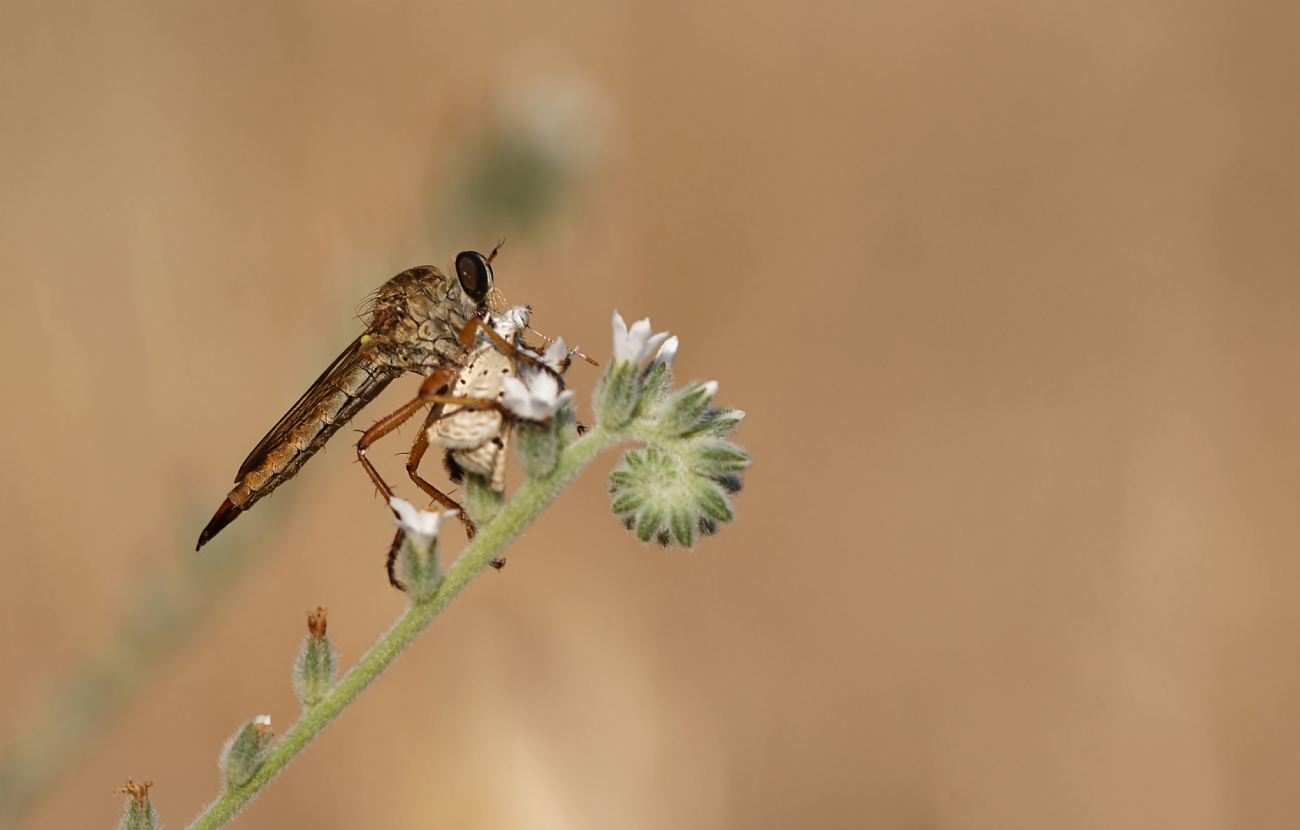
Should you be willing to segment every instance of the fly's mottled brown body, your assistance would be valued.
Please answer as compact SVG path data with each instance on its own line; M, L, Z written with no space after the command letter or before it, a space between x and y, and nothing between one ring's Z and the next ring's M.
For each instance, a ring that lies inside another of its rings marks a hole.
M487 298L492 289L491 258L475 252L464 252L456 258L456 275L450 278L431 265L412 268L391 279L377 291L367 314L367 329L331 365L252 451L235 476L236 485L201 534L197 546L201 548L235 518L293 476L334 434L397 377L409 371L431 377L439 368L463 366L468 351L457 338L470 320L486 311Z

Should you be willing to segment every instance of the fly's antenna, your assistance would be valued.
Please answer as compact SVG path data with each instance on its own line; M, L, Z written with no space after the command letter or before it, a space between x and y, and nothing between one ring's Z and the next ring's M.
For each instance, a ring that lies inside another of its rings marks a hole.
M497 244L490 254L486 258L487 263L490 264L494 259L503 246L506 241L504 237L499 240Z
M600 367L599 363L581 352L575 349L570 353L575 355L593 366ZM544 340L548 345L554 343L555 341L528 325L527 330Z

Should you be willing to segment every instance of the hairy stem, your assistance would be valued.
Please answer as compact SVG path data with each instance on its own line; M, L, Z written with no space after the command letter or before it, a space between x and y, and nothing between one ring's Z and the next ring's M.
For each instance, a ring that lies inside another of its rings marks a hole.
M190 825L188 830L210 830L224 824L252 799L377 678L461 591L465 588L574 481L583 468L604 449L626 438L620 431L613 432L597 427L564 451L551 475L527 481L494 520L484 526L448 571L434 594L422 602L415 602L319 703L308 709L282 737L257 772L243 786L227 790Z

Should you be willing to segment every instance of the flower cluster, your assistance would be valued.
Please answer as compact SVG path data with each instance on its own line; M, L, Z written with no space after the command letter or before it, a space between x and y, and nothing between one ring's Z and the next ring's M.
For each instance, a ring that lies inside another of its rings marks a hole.
M596 408L602 420L635 427L635 435L645 440L646 447L626 452L610 476L613 511L642 542L655 541L666 547L674 542L691 549L697 536L714 534L719 524L735 518L729 498L741 489L740 473L750 465L749 455L725 439L740 425L744 411L710 406L719 388L715 381L693 383L673 393L672 367L680 340L665 333L653 334L648 318L628 327L615 311L613 325L615 359L596 391ZM654 352L648 367L641 368Z

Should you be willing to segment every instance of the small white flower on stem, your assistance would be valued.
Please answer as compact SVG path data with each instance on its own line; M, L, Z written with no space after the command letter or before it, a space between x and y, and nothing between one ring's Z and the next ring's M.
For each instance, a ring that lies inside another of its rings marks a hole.
M620 314L615 310L612 320L614 362L626 361L638 366L644 362L668 337L667 331L651 335L651 325L648 318L635 322L629 330Z
M264 737L271 730L271 717L268 715L258 715L253 719L253 723L258 733L259 737Z
M456 511L434 512L416 509L410 502L394 496L390 501L390 505L399 517L394 522L418 548L425 549L437 538L443 522L457 515Z
M549 372L524 370L519 378L508 377L503 380L502 404L513 414L522 419L532 421L545 421L551 418L574 397L574 392L570 391L561 392L557 378ZM562 345L562 341L557 341L557 345Z
M658 350L648 370L653 371L656 366L661 365L671 367L678 349L679 343L679 338L675 335L665 340Z

